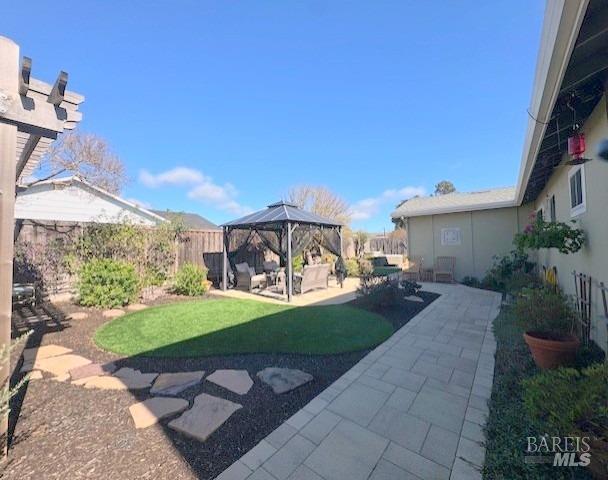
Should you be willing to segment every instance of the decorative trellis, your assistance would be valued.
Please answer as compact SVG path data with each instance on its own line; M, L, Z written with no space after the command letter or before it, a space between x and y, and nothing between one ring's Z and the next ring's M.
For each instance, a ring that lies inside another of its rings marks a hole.
M575 303L579 321L579 331L580 337L584 345L588 345L590 341L591 327L591 300L592 280L591 276L573 271L572 273L574 278L575 286L575 295L576 299Z

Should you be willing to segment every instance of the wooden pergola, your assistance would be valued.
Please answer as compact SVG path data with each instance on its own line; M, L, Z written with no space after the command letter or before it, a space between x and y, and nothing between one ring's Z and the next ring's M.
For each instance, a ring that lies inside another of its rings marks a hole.
M17 182L31 174L51 143L60 133L74 128L83 116L77 108L85 100L82 95L67 91L68 73L61 71L53 85L48 84L31 77L32 61L27 57L20 58L19 46L8 38L0 36L0 345L9 345L11 340L11 318L14 228L14 207ZM2 439L2 448L6 453L8 418L2 420L0 435ZM9 365L5 365L1 372L1 383L6 389L11 369Z
M294 244L298 240L299 248L305 248L312 240L311 232L318 232L325 247L340 258L342 257L342 229L343 225L339 222L301 209L295 205L284 201L280 201L269 205L264 209L245 216L222 225L223 231L223 260L222 289L226 291L228 284L228 264L230 263L231 245L236 240L237 249L246 246L252 238L252 234L257 234L272 251L280 257L287 270L287 300L291 301L293 293L293 270L292 259L297 248ZM298 234L302 236L297 239L293 237ZM241 236L240 240L234 237Z

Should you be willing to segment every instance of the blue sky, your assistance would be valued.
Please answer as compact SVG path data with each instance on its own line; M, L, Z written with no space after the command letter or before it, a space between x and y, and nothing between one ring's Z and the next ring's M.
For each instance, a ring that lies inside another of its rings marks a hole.
M544 7L543 0L461 1L348 1L332 0L231 2L225 1L98 1L30 2L26 21L20 2L4 3L0 33L20 43L23 54L33 58L33 76L52 82L60 68L70 72L69 88L85 95L83 130L104 136L127 165L130 182L122 195L156 208L195 211L219 223L284 197L290 187L300 184L326 185L352 205L355 227L377 231L391 228L389 213L398 201L411 194L431 193L436 182L449 178L461 192L516 184Z

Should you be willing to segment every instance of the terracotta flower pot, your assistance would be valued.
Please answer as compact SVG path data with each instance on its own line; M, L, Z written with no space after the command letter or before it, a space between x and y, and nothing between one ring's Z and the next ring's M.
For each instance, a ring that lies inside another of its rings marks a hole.
M527 332L523 335L526 343L530 349L534 360L537 366L542 369L553 369L562 366L572 364L575 358L578 349L580 345L580 340L573 335L568 335L563 338L558 340L545 338L542 332Z

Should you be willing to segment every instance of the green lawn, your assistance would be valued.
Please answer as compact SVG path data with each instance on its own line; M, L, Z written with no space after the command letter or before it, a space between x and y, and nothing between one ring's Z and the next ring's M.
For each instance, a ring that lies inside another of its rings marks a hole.
M100 348L124 355L141 355L159 357L186 357L246 353L282 353L327 354L355 351L375 346L390 336L393 331L392 325L379 315L348 305L293 307L249 300L219 299L175 303L147 309L120 317L100 327L95 335L95 341Z

